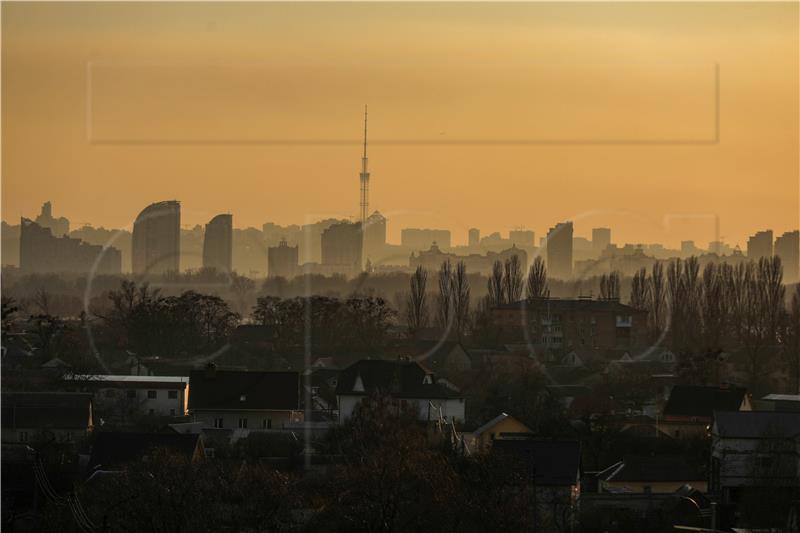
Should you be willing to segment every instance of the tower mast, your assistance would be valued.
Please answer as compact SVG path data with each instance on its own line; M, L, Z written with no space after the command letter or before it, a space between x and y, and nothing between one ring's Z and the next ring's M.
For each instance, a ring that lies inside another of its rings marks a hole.
M362 164L360 176L360 190L361 194L360 205L360 220L362 229L362 233L365 230L367 217L368 217L368 205L369 181L370 175L368 171L367 144L367 107L365 104L364 123L364 130L363 149Z

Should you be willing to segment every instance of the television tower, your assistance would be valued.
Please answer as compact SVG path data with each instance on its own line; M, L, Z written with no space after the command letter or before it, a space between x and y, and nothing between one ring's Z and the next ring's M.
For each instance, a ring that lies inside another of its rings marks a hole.
M361 193L360 206L360 219L362 231L365 231L368 214L368 205L369 181L370 175L368 171L367 144L367 107L365 104L364 125L363 154L362 159L362 164L360 176Z

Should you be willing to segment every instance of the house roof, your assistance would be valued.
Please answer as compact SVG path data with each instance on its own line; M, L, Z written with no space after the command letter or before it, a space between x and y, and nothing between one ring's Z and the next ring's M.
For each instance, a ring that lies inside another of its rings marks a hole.
M299 408L299 373L295 372L227 371L229 370L205 370L191 371L189 378L189 410L205 409L210 410L295 410Z
M336 390L336 395L366 395L376 391L389 394L401 398L457 398L462 397L459 393L436 382L434 377L417 362L376 360L361 360L351 365L340 373ZM431 376L431 383L425 383L426 376Z
M96 436L92 449L89 464L89 468L101 467L105 469L116 467L139 460L146 454L154 449L165 448L190 460L201 443L199 434L157 433L99 432Z
M787 412L765 411L719 411L714 413L714 421L715 433L721 437L734 438L759 438L767 436L779 436L792 437L800 435L800 412L792 411Z
M746 389L738 387L713 387L676 385L672 390L668 401L664 409L664 416L695 417L711 417L715 411L738 411L746 395Z
M2 394L2 428L71 429L86 429L92 424L91 409L92 395L84 393L50 392L15 392Z
M519 423L524 426L520 421L508 414L503 412L499 415L484 424L472 432L475 435L480 435L484 433L494 427L501 422L509 418L515 420Z
M645 313L627 305L622 303L617 300L608 300L581 298L575 299L548 298L542 298L529 302L525 300L505 304L495 307L501 309L534 309L539 306L549 308L551 312L582 311L593 311L597 312L612 311L616 313L635 314L640 314Z
M532 469L535 484L545 486L563 486L576 484L579 476L580 462L580 442L571 440L516 439L512 440L498 439L493 442L491 453L504 453L516 455L524 461L528 469Z
M609 473L604 477L604 481L623 482L643 482L647 481L660 482L683 481L696 481L705 479L704 474L697 469L689 465L684 457L679 455L638 456L632 455L624 458L615 468L611 468Z

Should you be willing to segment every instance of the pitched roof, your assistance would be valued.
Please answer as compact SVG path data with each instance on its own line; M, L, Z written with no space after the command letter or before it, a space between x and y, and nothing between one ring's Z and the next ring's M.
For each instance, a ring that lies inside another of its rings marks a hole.
M418 362L377 360L361 360L351 365L340 373L336 390L336 395L365 395L378 391L401 398L457 398L462 397L459 393L436 382L432 375L427 372ZM430 382L426 382L426 376L430 376Z
M779 436L792 437L800 435L800 412L793 411L789 412L763 411L720 411L714 413L715 431L718 436L732 438L757 438L773 436Z
M576 485L579 474L580 464L580 442L572 440L515 439L511 440L499 439L493 442L491 453L500 453L513 454L521 458L526 464L526 468L532 469L535 484L545 486Z
M664 409L664 416L697 417L711 417L715 411L738 411L746 395L746 389L738 387L713 387L676 385L672 390L668 401Z
M523 300L498 306L496 307L500 309L534 309L540 306L542 307L549 308L551 312L586 311L602 312L607 311L629 314L642 314L643 312L632 307L617 300L607 300L583 298L573 299L554 298L545 298L529 301Z
M201 443L199 434L153 433L100 432L96 436L92 449L89 464L90 469L99 466L105 469L117 467L132 462L140 460L146 454L156 449L165 448L190 460Z
M242 410L295 410L299 408L299 372L278 372L207 370L198 370L190 372L188 410L207 409Z
M689 465L684 457L679 455L660 455L656 456L626 456L622 462L618 463L618 467L613 469L604 479L608 481L619 482L638 482L651 481L658 482L681 481L693 481L704 480L705 476L696 468Z
M66 429L85 429L92 425L91 407L92 395L83 393L49 392L15 392L2 394L2 428Z
M475 435L481 435L501 422L509 418L515 420L519 423L524 426L520 421L504 412L499 415L484 424L472 432Z

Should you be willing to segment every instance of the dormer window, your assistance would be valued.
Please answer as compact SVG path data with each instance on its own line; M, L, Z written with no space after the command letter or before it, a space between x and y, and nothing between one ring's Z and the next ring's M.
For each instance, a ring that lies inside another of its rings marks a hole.
M426 374L423 379L423 384L424 384L428 385L433 383L433 380L431 375L430 374Z
M242 394L241 396L240 394L240 402L245 402L246 400L246 395Z
M354 393L355 392L365 392L363 381L360 375L359 374L356 378L353 388Z

